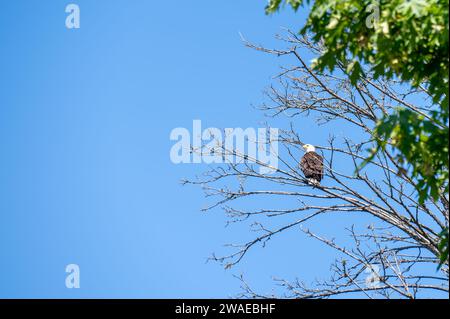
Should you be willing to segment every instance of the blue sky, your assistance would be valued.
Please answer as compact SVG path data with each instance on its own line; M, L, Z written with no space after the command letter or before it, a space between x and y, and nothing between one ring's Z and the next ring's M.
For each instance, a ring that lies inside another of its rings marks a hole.
M241 42L239 32L252 41L270 46L283 46L272 37L284 27L300 26L301 16L288 12L270 17L264 15L264 1L169 1L119 0L73 1L81 8L81 29L69 31L65 26L67 1L17 1L3 2L0 12L0 39L2 44L0 64L0 144L2 148L0 162L0 297L76 298L81 297L169 298L182 297L230 297L240 292L239 283L232 275L244 274L256 288L269 293L273 287L272 276L293 279L297 276L308 281L327 276L334 252L295 231L288 232L262 249L255 249L234 269L224 270L219 264L205 262L212 252L221 251L223 244L240 241L251 236L245 226L225 227L225 218L220 210L205 214L199 211L206 203L200 188L180 186L180 180L202 172L206 168L201 165L174 165L169 158L171 130L176 127L191 128L193 119L201 119L205 126L226 127L257 127L264 117L250 105L263 101L263 89L269 85L283 61L245 48ZM81 270L81 289L65 288L65 265L77 263ZM306 140L313 144L325 143L329 132L315 131L307 121L299 123ZM324 218L321 230L325 232L349 224L347 219L328 224Z

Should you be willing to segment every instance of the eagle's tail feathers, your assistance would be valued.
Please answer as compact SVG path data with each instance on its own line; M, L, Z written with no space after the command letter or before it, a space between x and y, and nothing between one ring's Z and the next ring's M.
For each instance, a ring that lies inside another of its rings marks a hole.
M315 186L320 185L320 183L317 179L313 178L308 178L308 181L311 185Z

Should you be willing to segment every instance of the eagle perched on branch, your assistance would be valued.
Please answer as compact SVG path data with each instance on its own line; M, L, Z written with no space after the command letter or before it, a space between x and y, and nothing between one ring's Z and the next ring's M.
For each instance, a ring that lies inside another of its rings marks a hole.
M308 144L302 145L306 153L302 158L300 164L301 169L305 177L311 184L315 185L319 185L323 177L323 158L319 154L315 152L315 146Z

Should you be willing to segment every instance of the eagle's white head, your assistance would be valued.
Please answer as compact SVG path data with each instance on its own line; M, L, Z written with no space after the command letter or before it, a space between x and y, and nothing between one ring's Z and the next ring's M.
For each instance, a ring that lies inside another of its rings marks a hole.
M315 150L316 150L314 146L310 144L305 144L304 143L303 148L307 153L310 152L315 152Z

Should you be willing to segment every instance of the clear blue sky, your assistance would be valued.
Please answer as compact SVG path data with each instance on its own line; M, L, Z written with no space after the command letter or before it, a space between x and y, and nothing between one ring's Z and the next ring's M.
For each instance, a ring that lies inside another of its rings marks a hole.
M256 288L269 293L273 285L271 275L293 279L297 276L307 281L327 277L335 252L295 231L288 232L264 249L255 249L233 270L225 270L218 264L205 262L212 252L221 252L223 244L242 241L252 235L243 227L225 228L225 218L220 210L206 214L199 212L206 202L200 188L180 186L180 179L193 176L206 168L201 165L175 165L171 163L169 132L176 127L191 127L193 119L201 119L205 125L220 127L257 127L264 115L250 107L263 101L263 91L283 61L245 48L240 41L239 31L252 41L269 45L279 45L272 36L282 28L299 26L299 17L288 12L272 17L266 17L263 10L266 2L257 0L212 1L76 0L81 10L81 30L67 30L65 25L67 1L47 1L15 0L2 3L0 14L1 57L0 62L0 147L0 297L150 297L229 297L239 292L239 282L232 276L244 273ZM81 266L81 290L65 288L65 265L75 263ZM325 143L329 133L304 129L303 136L312 143ZM349 225L349 219L323 224L322 232Z

